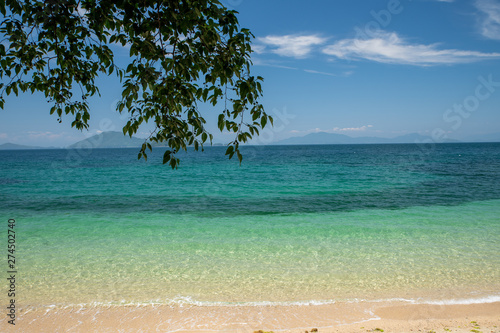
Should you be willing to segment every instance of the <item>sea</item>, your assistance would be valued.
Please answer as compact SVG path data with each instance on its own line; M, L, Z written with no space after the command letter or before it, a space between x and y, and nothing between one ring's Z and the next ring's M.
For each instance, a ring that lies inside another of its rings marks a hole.
M137 159L138 149L72 149L0 151L0 228L3 257L7 258L8 228L15 232L16 305L24 308L135 304L257 305L268 304L292 305L401 299L417 302L475 303L500 300L500 143L451 143L433 144L242 146L243 161L228 160L224 147L206 147L204 152L179 152L180 165L177 171L162 163L163 148L154 148L147 161ZM2 260L2 276L7 277L7 260Z

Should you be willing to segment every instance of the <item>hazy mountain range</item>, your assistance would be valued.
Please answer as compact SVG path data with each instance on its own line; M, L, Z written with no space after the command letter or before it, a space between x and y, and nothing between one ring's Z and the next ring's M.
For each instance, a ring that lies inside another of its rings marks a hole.
M356 137L356 138L341 134L322 132L316 132L318 133L313 133L300 137L293 137L273 143L279 145L311 144L372 144L395 143L414 143L432 140L430 136L425 136L415 133L405 135L392 138L370 137ZM444 140L445 143L456 142L460 142L457 140Z
M55 147L44 147L34 146L22 145L10 143L3 143L5 144L0 144L0 150L24 150L43 149L55 149Z
M68 149L89 148L132 148L141 147L145 140L146 139L142 139L125 135L121 132L111 131L103 132L83 140L77 142L67 147Z
M271 143L275 145L321 144L369 144L398 143L413 143L433 140L429 137L415 133L392 138L368 137L358 137L354 138L347 135L323 132L318 132L299 137L294 137ZM82 148L86 149L93 148L134 148L141 147L144 142L144 139L126 136L121 132L103 132L78 142L67 147L69 149L75 149ZM500 133L493 133L489 134L471 136L462 141L454 140L448 140L442 141L447 143L456 142L500 142ZM45 147L22 145L10 143L5 143L0 145L0 150L16 150L39 149L60 149L55 147ZM152 146L164 146L161 144L155 144Z

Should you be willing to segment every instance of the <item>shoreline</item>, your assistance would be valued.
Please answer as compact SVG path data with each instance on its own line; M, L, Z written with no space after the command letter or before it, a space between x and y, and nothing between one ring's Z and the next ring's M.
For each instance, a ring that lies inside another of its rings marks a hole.
M298 333L317 328L320 333L347 332L409 332L413 331L432 332L500 332L500 301L487 303L457 304L412 304L396 300L381 302L340 302L328 304L308 305L201 306L192 304L176 305L155 304L147 305L71 306L62 308L46 307L19 309L15 326L8 324L5 317L0 320L0 330L7 332L142 332L227 332L250 333L261 330L265 331Z

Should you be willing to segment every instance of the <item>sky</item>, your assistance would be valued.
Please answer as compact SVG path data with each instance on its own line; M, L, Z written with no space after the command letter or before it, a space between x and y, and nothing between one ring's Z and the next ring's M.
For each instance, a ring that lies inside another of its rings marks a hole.
M320 131L357 136L393 137L413 133L431 136L438 142L444 138L467 140L481 135L500 132L500 0L311 0L307 1L249 0L224 0L224 5L239 12L240 25L251 30L255 35L252 74L264 77L262 102L267 113L275 118L275 126L266 130L253 143L264 144ZM6 98L5 110L0 110L0 144L7 142L30 145L63 147L105 130L119 131L128 119L114 110L121 93L121 85L117 79L103 77L98 81L101 86L101 97L91 100L91 118L89 131L81 132L71 127L71 117L64 117L61 124L49 112L50 106L41 95L24 95ZM199 107L209 122L209 130L214 134L215 142L228 143L234 136L216 130L217 110L203 105ZM127 59L127 49L114 49L116 59ZM147 136L149 127L139 129L139 136Z

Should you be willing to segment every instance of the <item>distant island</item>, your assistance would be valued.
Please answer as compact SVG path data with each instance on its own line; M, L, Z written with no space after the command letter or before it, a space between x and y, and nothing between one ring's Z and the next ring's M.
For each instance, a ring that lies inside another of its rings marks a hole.
M136 148L141 147L145 140L136 137L132 137L125 135L121 132L113 131L109 131L107 132L103 132L83 140L77 142L67 147L68 149L91 148Z
M140 148L144 142L144 139L126 136L123 133L114 131L109 131L97 134L68 146L65 149L76 149L83 148L87 149L92 148ZM64 149L65 148L52 147L44 147L24 145L9 143L0 144L0 150L23 150L46 149Z
M45 149L57 149L59 148L53 147L42 147L36 146L22 145L11 143L3 143L5 144L0 144L0 150L26 150Z
M321 132L313 133L300 137L294 137L286 139L274 143L272 144L279 145L313 144L386 144L390 143L397 144L409 143L428 142L432 142L432 138L428 136L424 136L416 133L409 134L392 138L370 137L351 137L346 135L333 133ZM445 143L459 142L461 141L448 139L441 142Z
M145 141L145 139L138 138L136 137L125 135L121 132L111 131L103 132L83 140L77 142L67 147L68 149L91 148L140 148ZM167 147L167 143L150 143L154 147ZM220 144L214 143L213 145L222 145Z

